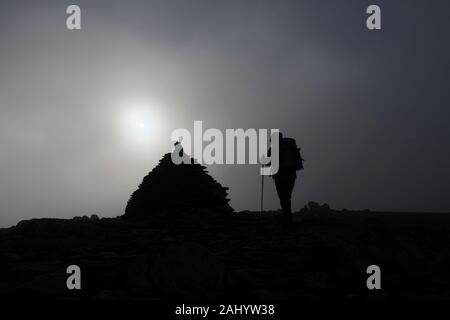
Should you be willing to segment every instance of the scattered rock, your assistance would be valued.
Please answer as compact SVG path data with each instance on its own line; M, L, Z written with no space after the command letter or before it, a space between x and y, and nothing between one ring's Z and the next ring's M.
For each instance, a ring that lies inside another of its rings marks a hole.
M311 202L308 203L308 208L310 211L317 212L329 212L330 210L330 206L327 204L320 205L316 202L311 201Z
M256 280L245 270L240 269L238 270L233 270L227 273L227 290L231 292L239 292L240 294L244 294L252 290L256 289L260 286Z
M192 296L200 296L209 297L217 295L223 289L225 273L225 265L213 254L207 249L198 243L188 242L171 248L165 255L157 257L153 264L151 275L152 281L159 290L167 295L177 294L187 297Z
M121 268L123 275L122 277L123 281L123 285L133 291L138 292L145 292L150 286L149 268L147 262L146 255L135 255L127 257L121 260Z
M304 286L306 290L318 291L322 291L333 292L334 288L334 284L332 279L330 275L324 272L318 272L312 271L314 272L306 272L302 274L302 279Z

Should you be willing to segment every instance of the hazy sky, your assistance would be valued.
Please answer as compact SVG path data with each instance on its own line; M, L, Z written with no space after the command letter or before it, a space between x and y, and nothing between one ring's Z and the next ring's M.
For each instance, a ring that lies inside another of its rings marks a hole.
M328 203L335 208L411 211L450 211L450 154L449 1L338 1L334 0L256 1L167 0L159 1L0 1L0 2L0 226L9 226L25 218L40 217L71 217L77 215L117 216L123 213L127 200L144 176L171 147L170 134L176 128L184 127L192 130L194 120L202 120L205 128L279 128L288 136L296 138L306 161L293 193L294 210L311 200ZM209 167L212 176L230 189L231 204L236 210L259 209L260 177L256 166L216 166ZM133 131L129 122L136 108L147 109L154 127L151 138ZM367 6L374 3L382 8L382 31L368 31L365 26ZM82 9L82 31L66 30L66 6L77 3ZM276 209L278 202L272 181L266 179L266 209Z

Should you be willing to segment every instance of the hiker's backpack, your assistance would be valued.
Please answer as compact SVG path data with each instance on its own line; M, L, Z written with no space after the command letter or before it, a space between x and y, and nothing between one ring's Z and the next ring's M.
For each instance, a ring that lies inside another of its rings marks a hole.
M298 171L303 169L303 163L304 159L301 156L300 152L300 148L297 147L295 139L291 138L283 138L281 143L280 150L280 166L287 170L293 170Z

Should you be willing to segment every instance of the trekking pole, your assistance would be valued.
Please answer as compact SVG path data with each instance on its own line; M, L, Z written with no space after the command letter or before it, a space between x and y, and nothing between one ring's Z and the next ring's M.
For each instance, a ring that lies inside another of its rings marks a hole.
M261 216L263 212L263 203L264 187L264 175L261 175L261 196L260 211Z

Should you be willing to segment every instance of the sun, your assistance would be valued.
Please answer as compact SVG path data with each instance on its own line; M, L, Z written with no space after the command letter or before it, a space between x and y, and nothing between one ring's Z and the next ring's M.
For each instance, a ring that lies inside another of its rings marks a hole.
M159 138L160 130L160 120L157 114L157 109L154 105L148 104L130 104L124 108L121 116L122 125L124 133L130 143L140 145L146 145Z

